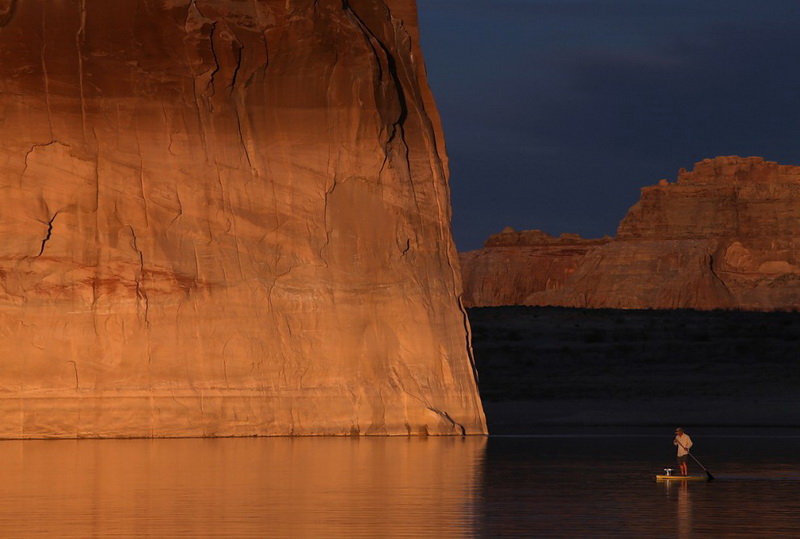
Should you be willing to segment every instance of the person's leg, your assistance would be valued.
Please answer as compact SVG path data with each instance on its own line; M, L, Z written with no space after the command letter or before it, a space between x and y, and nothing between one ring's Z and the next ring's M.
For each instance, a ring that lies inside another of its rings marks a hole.
M684 459L682 464L683 472L684 475L688 475L688 456L684 456Z

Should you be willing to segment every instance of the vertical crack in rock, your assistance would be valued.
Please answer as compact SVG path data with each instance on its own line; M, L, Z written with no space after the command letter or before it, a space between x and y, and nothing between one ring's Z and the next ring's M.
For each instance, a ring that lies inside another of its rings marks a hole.
M474 355L474 351L471 345L472 334L467 312L463 302L463 292L459 292L456 297L458 308L461 314L462 322L466 334L465 343L466 350L469 360L476 386L479 384L479 377ZM461 286L461 274L460 267L456 270L451 253L451 249L448 249L445 255L454 282Z
M384 80L384 69L382 56L385 60L388 79L394 89L399 109L397 117L392 120L391 131L383 146L384 158L377 176L380 180L383 176L385 169L390 165L402 171L408 183L416 210L422 212L409 159L409 147L405 137L405 125L409 112L409 108L405 88L399 72L396 58L390 49L368 26L349 4L348 0L343 0L343 9L362 33L373 54L377 68L378 84L376 88L376 95ZM401 146L397 150L400 154L396 160L392 158L398 142ZM396 29L392 23L393 30L392 35L396 37ZM378 101L387 100L385 94L382 99L378 98ZM437 209L441 216L441 208ZM434 184L434 190L438 189ZM437 206L439 205L437 194Z
M235 88L238 75L241 68L242 59L244 47L238 39L230 42L235 47L235 51L234 55L235 63L231 77L230 84L226 87L231 95Z
M220 69L220 66L214 42L216 29L218 21L210 21L210 29L208 38L209 40L209 49L214 62L214 66L209 74L209 79L206 86L206 94L209 98L208 100L209 110L213 111L213 104L210 99L211 96L215 95L215 78Z
M79 378L78 374L77 363L73 360L68 360L67 363L71 365L73 368L74 377L75 383L75 390L79 389Z
M192 87L194 99L194 109L199 129L198 134L202 144L204 155L208 156L209 152L205 128L204 116L201 107L201 103L206 103L206 108L210 107L205 95L201 95L197 87L202 83L201 79L207 73L197 69L191 57L192 47L192 40L197 39L198 35L202 35L204 23L211 24L202 14L197 5L196 0L192 0L188 6L184 23L184 29L185 35L183 40L187 66L193 77L194 81Z
M85 40L86 14L86 7L85 0L81 0L80 5L80 25L76 34L75 38L78 66L79 88L81 108L82 131L84 143L87 141L86 132L86 104L84 86L84 71L82 51L82 47Z
M94 216L94 240L99 245L101 244L100 240L101 232L100 224L101 196L100 160L100 153L99 150L95 153L94 166L93 170L94 174L93 180L94 186L95 196L93 212Z
M395 89L400 110L397 117L392 124L392 130L386 142L387 154L392 143L398 135L406 147L406 156L408 149L403 136L404 124L408 116L408 106L404 89L398 73L396 60L387 46L367 25L349 4L348 0L343 0L343 9L348 14L363 33L374 54L378 68L378 80L384 80L383 67L378 49L379 48L383 54L390 80Z
M401 257L403 257L409 252L410 248L410 238L407 238L406 241L405 246L402 250L401 253Z
M167 150L172 157L177 157L177 155L173 149L174 142L174 136L179 132L172 129L167 128L167 134L169 141L167 145ZM169 126L170 120L168 112L166 103L162 103L161 110L162 114L162 118L165 126ZM140 152L140 158L141 156L141 150Z
M209 51L213 61L213 65L210 70L199 75L207 75L208 77L204 91L207 105L210 111L213 111L213 105L210 99L215 93L215 77L220 69L219 61L214 43L214 38L217 26L219 21L207 18L202 12L199 7L196 0L191 0L191 4L187 12L187 17L185 27L187 33L187 37L192 36L195 30L200 32L200 38L203 34L204 26L208 26L208 32L207 37L209 44ZM198 25L193 28L189 28L189 21L191 17L191 8L192 6L203 23ZM198 74L195 74L196 80Z
M257 177L258 175L257 169L254 167L248 142L243 132L242 125L242 109L244 105L240 103L241 99L234 97L234 105L236 124L239 141L249 168L250 172L253 177Z
M729 295L731 295L731 291L728 287L724 279L721 278L716 271L715 266L714 268L715 262L714 255L711 253L707 253L707 266L712 276L716 281L725 291Z
M232 339L228 339L222 347L221 360L222 358L223 375L226 387L230 387L228 376L228 363L226 354L226 350L228 346Z
M47 230L45 238L43 238L41 245L40 251L36 257L37 258L41 256L44 252L47 243L50 239L52 234L53 227L53 223L59 212L55 212L51 219L47 223Z
M139 268L134 272L135 284L135 289L137 300L137 310L139 310L142 303L143 305L145 327L149 328L149 299L142 283L144 279L144 269L143 252L138 248L137 237L134 228L130 225L128 225L132 236L132 247L139 259Z
M40 51L41 59L42 77L43 75L45 106L46 106L48 123L51 139L51 141L54 137L52 118L52 113L50 97L50 83L48 71L46 63L46 36L48 35L46 25L46 10L42 10L42 38Z
M466 309L463 302L463 294L459 294L457 298L458 306L462 317L462 321L466 335L466 340L465 345L473 375L476 385L479 385L479 372L478 372L474 355L474 350L471 344L472 336L471 327Z
M231 36L229 43L233 50L233 55L234 65L227 88L235 113L236 126L240 144L252 176L257 176L257 172L254 166L251 157L251 149L246 136L243 131L243 123L242 116L247 117L243 110L245 109L244 96L244 89L237 86L236 84L242 65L244 51L245 47L230 29L228 29ZM219 63L216 53L216 45L214 45L214 41L219 33L212 33L211 38L212 47L212 52L217 63L217 72L219 69Z
M175 224L175 222L183 216L183 203L180 197L179 192L176 185L175 192L175 200L177 201L178 207L176 215L170 221L166 227L166 231ZM196 251L195 256L196 258Z
M141 141L138 129L134 129L136 141L139 160L139 182L140 194L142 201L146 226L150 226L149 225L147 198L145 191L145 168L144 159L142 153Z
M242 117L240 104L238 99L235 99L234 106L236 114L236 121L237 131L240 143L242 149L250 171L252 176L258 176L257 171L254 166L250 154L250 150L244 136L242 129Z
M330 187L324 192L323 211L323 222L325 225L325 240L319 250L319 257L322 261L325 268L329 267L327 259L325 257L325 252L330 244L331 236L331 229L328 218L329 214L329 198L336 188L337 184L337 177L335 171L332 178Z
M404 89L398 73L397 65L394 56L389 50L384 43L379 40L370 32L375 39L385 56L390 77L394 85L397 94L398 102L400 109L399 115L392 125L392 131L386 145L389 146L399 134L402 142L405 147L405 156L408 157L408 148L404 136L404 124L408 116L408 106ZM369 32L365 25L362 24L362 28Z

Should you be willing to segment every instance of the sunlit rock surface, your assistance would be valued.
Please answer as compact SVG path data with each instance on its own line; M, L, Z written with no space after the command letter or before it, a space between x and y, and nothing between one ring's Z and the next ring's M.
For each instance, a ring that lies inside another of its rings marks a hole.
M574 234L563 234L556 238L538 230L517 231L508 227L500 233L490 236L483 249L460 253L462 271L465 287L464 302L466 306L495 306L523 304L528 296L536 292L561 289L580 265L588 251L599 245L611 242L610 238L586 239Z
M447 165L439 119L425 79L413 0L107 1L4 0L0 2L0 192L0 437L189 436L366 434L456 434L485 432L460 294L459 266L451 236Z
M696 164L693 171L680 170L677 182L660 181L657 185L643 188L640 201L631 208L621 223L614 241L589 248L569 261L573 267L571 275L556 287L541 286L535 292L523 286L516 296L507 274L536 276L562 259L538 247L533 257L522 249L514 251L514 258L523 257L523 264L517 264L513 258L490 244L476 252L462 254L465 279L465 302L471 305L498 305L498 300L513 304L544 305L601 308L660 309L683 308L704 309L793 310L800 306L800 167L781 165L758 158L729 156L705 160ZM486 282L510 283L491 297L484 293ZM534 277L517 277L517 281L533 282Z

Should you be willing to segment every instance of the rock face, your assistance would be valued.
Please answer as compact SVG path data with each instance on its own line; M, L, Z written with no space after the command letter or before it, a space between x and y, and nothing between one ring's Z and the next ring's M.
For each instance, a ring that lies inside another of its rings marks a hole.
M576 266L571 276L557 289L526 290L515 296L505 289L495 297L514 299L516 304L565 306L598 308L657 309L687 308L700 309L787 310L800 309L800 167L780 165L757 157L742 158L733 156L705 160L696 164L692 172L681 170L676 184L661 180L658 185L643 188L640 201L631 208L621 223L615 240L589 249L572 263ZM489 243L476 253L463 253L466 303L472 305L497 305L478 293L486 280L504 282L505 276L495 271L478 275L472 260L485 259L503 260L508 254L495 254ZM513 267L509 272L538 274L539 268ZM539 263L551 263L545 252Z
M560 290L579 267L587 252L597 246L611 242L610 238L584 239L574 234L563 234L556 238L538 230L520 231L508 227L500 233L490 236L484 248L460 254L463 278L465 286L464 302L466 306L495 306L524 304L527 297L537 292Z
M117 0L113 2L2 0L0 8L0 272L0 438L484 433L486 429L475 381L466 316L461 306L457 257L449 230L449 195L441 126L424 75L413 0L261 0Z

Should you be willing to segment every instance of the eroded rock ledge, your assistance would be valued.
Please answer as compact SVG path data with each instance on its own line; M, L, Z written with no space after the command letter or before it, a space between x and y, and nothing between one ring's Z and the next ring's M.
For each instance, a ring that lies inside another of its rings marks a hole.
M483 249L461 254L465 285L465 304L472 306L507 305L543 305L598 308L650 309L692 309L797 310L800 303L800 167L776 164L756 157L725 156L698 162L692 171L681 170L675 183L662 180L656 185L642 188L641 198L620 223L616 239L585 240L572 236L562 239L541 239L541 232L507 232L491 237Z
M485 421L477 392L454 245L451 236L447 165L439 119L425 79L413 0L268 0L252 2L217 0L116 0L112 2L9 0L0 3L0 189L4 203L0 229L0 438L52 437L409 434L485 433Z

